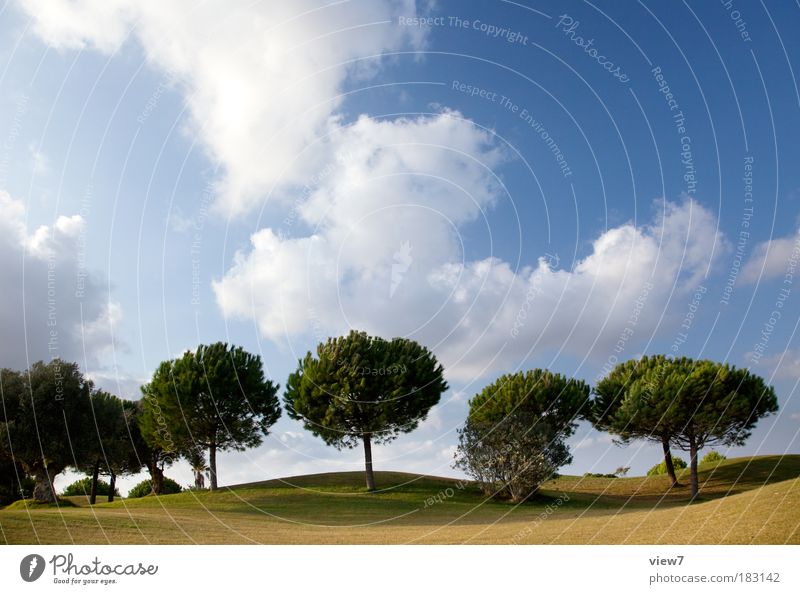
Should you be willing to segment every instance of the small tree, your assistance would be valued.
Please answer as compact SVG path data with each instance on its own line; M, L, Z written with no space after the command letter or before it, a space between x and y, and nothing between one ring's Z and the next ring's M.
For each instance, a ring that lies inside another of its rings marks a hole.
M145 425L152 444L159 446L166 452L181 455L195 446L207 447L209 454L210 484L211 491L217 488L216 452L232 449L238 451L258 446L281 414L279 401L276 394L280 387L265 379L260 357L249 353L240 347L230 347L224 343L219 342L211 345L200 345L195 352L187 352L181 358L161 364L149 384L143 386L145 417Z
M92 383L84 378L76 364L55 359L49 363L38 362L22 373L4 369L0 374L4 409L0 433L6 438L0 443L0 447L8 448L7 453L21 464L25 472L35 480L33 499L44 502L56 502L56 496L53 484L54 478L68 467L85 460L85 438L89 430L90 398Z
M559 467L571 461L571 456L563 438L544 424L538 424L533 426L516 416L510 416L496 425L468 421L459 432L459 444L455 457L455 466L477 481L486 495L492 497L508 497L514 502L520 502L535 494L542 483L551 478Z
M111 488L107 494L109 502L114 500L116 477L120 474L138 472L143 465L136 454L135 441L137 436L131 433L139 430L133 419L134 412L132 404L99 389L93 393L91 399L91 416L92 432L87 447L87 459L77 467L89 475L93 486L90 490L89 497L90 505L96 502L98 478L100 474L109 475Z
M371 447L373 443L389 443L400 434L412 431L439 400L447 385L443 377L443 368L428 349L409 339L397 338L390 340L368 336L365 332L351 331L347 336L329 339L318 346L316 359L309 352L299 364L297 371L289 376L284 399L289 417L302 421L306 429L338 449L356 447L360 441L364 445L366 486L371 491L375 489Z
M204 453L203 448L195 447L190 449L186 456L187 461L190 463L194 476L194 488L200 490L205 488L205 473L208 469Z
M589 400L590 388L582 381L565 377L545 370L537 369L528 372L502 376L470 401L468 419L459 434L459 447L456 453L456 465L483 485L485 492L509 495L515 501L523 500L536 491L541 483L554 474L559 467L572 461L564 440L573 434Z

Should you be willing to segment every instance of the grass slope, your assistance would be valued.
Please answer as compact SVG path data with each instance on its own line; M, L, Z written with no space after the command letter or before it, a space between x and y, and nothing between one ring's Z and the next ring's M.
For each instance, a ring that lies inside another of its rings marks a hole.
M486 500L474 486L456 480L389 472L375 473L380 492L364 493L362 472L318 474L224 488L215 493L195 492L86 505L85 498L74 498L75 508L35 508L17 504L0 511L0 542L20 543L360 543L686 543L707 544L730 543L800 543L800 455L733 459L714 467L701 468L701 500L688 503L688 475L680 476L683 486L670 490L667 477L639 477L620 479L561 477L544 485L541 497L519 506Z

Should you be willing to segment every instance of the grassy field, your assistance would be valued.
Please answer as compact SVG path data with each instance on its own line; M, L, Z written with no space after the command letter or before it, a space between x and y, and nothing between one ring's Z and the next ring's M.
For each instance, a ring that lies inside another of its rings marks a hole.
M687 486L670 489L666 477L642 477L615 479L564 476L545 484L541 496L520 506L485 500L473 485L449 479L389 472L377 472L378 493L364 493L362 473L318 474L224 488L216 492L188 492L170 496L123 500L89 506L79 498L71 498L74 507L28 508L21 501L0 511L0 543L105 543L126 544L209 543L274 543L278 544L355 543L361 544L442 543L655 544L800 543L800 455L732 459L714 468L701 468L701 499L689 504ZM685 486L688 475L680 477Z

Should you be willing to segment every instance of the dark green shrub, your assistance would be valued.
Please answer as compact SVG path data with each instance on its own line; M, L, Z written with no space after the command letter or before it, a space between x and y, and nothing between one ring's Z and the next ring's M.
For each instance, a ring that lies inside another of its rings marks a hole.
M620 478L615 474L592 473L590 473L586 472L583 476L586 478Z
M715 465L727 459L726 457L715 450L711 450L706 454L703 457L699 462L700 465L713 464Z
M663 459L660 463L654 466L647 471L647 476L654 476L666 474L666 465ZM682 459L678 457L673 455L672 457L673 465L676 471L687 468L687 463Z
M91 489L92 478L87 476L72 483L65 488L62 493L62 496L89 496ZM97 485L97 495L107 497L109 493L110 489L109 483L102 480L98 480ZM115 488L114 496L119 496L119 492Z
M152 494L151 479L146 479L133 487L129 492L127 496L129 498L139 498ZM178 483L168 477L164 477L161 495L167 495L181 492L182 488Z

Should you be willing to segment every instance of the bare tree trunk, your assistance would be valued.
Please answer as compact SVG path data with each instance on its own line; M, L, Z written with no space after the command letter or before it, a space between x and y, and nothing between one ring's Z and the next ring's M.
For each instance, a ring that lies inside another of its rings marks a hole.
M375 485L373 469L371 443L371 435L368 433L364 433L363 437L365 460L365 464L366 484L368 491L375 491Z
M94 505L96 503L97 493L97 485L99 477L100 460L97 459L93 468L92 480L90 489L89 500L90 505Z
M691 483L691 497L692 499L696 498L699 492L698 467L698 454L696 440L693 435L690 439L690 461Z
M159 468L157 462L153 461L150 466L151 482L151 490L153 494L158 495L162 494L163 486L163 470Z
M108 502L114 502L115 485L116 479L116 474L111 471L110 476L109 486L110 484L109 493L107 499Z
M668 436L661 436L666 471L672 482L672 487L676 487L679 486L674 466L670 449L669 440Z
M213 491L217 490L218 485L217 482L216 452L216 444L212 444L209 448L209 468L210 490Z
M39 470L33 474L35 484L32 495L34 500L41 502L56 503L56 498L55 491L49 469L45 467Z

